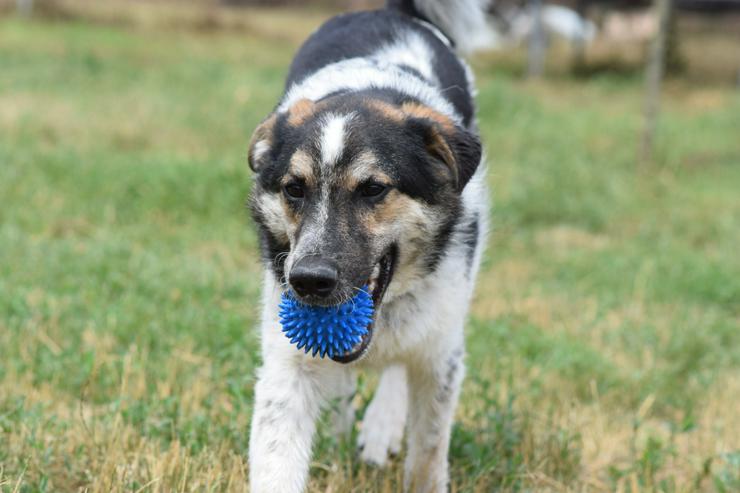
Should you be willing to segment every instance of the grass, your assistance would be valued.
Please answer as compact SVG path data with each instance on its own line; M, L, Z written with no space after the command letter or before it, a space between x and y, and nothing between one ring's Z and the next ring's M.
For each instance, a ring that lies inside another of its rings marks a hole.
M261 27L257 37L238 29L181 30L64 21L0 19L0 452L0 492L105 491L243 491L254 371L259 362L256 324L260 282L255 236L244 207L250 181L244 154L250 132L276 101L292 50L317 19L300 20L303 14L260 12L248 21ZM641 92L637 77L602 76L586 80L563 77L526 85L485 56L477 62L481 127L489 154L494 226L468 330L468 374L450 448L454 491L739 491L740 482L740 259L736 252L740 239L740 142L740 95L720 86L691 87L680 82L669 83L655 163L639 170L635 161ZM357 463L352 444L337 442L324 424L317 439L310 491L398 491L402 460L382 472ZM375 377L365 375L356 401L361 411L370 396ZM281 35L275 20L297 26L290 36Z

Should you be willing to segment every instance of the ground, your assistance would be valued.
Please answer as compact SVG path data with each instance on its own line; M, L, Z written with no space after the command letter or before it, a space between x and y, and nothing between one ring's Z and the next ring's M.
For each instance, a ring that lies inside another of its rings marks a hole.
M244 205L251 185L245 150L251 131L277 100L291 52L322 16L261 12L228 28L131 25L113 22L0 18L0 491L244 491L247 474L246 456L255 367L260 363L256 330L261 278L255 234ZM740 162L740 94L728 86L669 82L654 162L636 164L642 91L639 74L615 74L579 79L560 74L541 82L523 82L509 62L499 65L494 55L476 59L481 127L488 154L493 227L468 328L468 374L457 415L450 454L454 492L523 491L740 491L740 482ZM317 440L310 492L398 491L402 460L383 472L359 464L352 444L335 441L325 423ZM364 375L356 401L361 414L369 399L375 376Z

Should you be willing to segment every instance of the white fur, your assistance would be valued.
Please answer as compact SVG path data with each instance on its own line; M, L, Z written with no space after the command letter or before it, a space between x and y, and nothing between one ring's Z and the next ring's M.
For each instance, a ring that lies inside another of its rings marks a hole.
M263 155L270 150L271 146L268 140L261 140L256 142L253 149L253 157L255 161L260 160Z
M384 46L377 52L373 54L373 58L384 61L384 63L395 65L404 65L414 69L418 72L428 81L437 82L437 78L432 69L434 59L433 52L423 38L418 32L410 31L404 33L394 43Z
M408 407L408 390L406 372L404 365L390 365L382 374L375 394L365 413L361 430L358 436L358 445L361 450L360 456L363 461L380 466L384 466L389 455L396 455L400 453Z
M288 235L288 240L292 243L295 231L295 229L286 218L280 195L276 194L264 194L261 198L258 206L267 227L272 231L280 232L285 231ZM282 241L286 238L280 238Z
M287 112L296 102L304 98L316 101L330 94L344 90L359 91L375 87L393 89L408 94L460 124L461 119L449 101L440 95L439 89L430 83L396 66L375 58L368 58L351 58L325 66L289 89L278 108L279 113Z
M346 115L330 115L323 124L320 146L322 159L322 169L330 169L335 164L341 156L344 150L345 136L345 125L350 116Z

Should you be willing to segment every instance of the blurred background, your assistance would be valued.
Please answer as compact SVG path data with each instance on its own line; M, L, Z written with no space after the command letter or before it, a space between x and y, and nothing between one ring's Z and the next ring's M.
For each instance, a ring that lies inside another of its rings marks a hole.
M260 364L257 334L261 275L256 237L244 206L251 186L245 151L252 130L277 102L292 54L309 33L336 12L377 7L383 2L367 0L282 1L212 0L0 0L0 492L113 491L245 491L246 455L255 368ZM468 328L468 372L453 434L450 456L454 492L527 491L740 491L740 73L740 2L735 0L577 1L505 1L495 2L488 14L497 39L470 60L477 76L480 127L487 150L493 227ZM358 463L352 443L338 442L324 422L317 437L310 492L400 491L401 458L383 472ZM355 403L361 416L377 377L363 374Z

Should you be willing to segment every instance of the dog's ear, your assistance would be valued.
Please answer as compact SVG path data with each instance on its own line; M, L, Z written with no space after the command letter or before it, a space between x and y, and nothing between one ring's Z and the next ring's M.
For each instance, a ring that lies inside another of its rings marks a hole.
M481 142L475 134L456 125L441 125L437 122L426 119L412 118L409 123L415 127L414 131L419 131L423 137L426 152L431 158L441 162L445 165L456 191L460 193L472 177L480 163L482 152Z
M276 115L272 114L257 127L252 136L248 153L248 162L251 169L255 172L259 173L260 171L268 161L272 150L274 129L277 119Z

